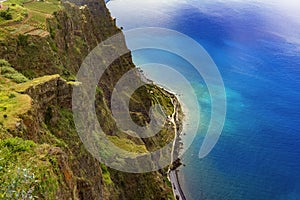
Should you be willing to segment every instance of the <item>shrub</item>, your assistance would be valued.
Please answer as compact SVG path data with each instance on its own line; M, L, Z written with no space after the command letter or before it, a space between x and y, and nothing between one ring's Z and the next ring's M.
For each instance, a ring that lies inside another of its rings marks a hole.
M110 177L110 174L107 168L104 164L101 163L102 176L105 183L105 184L110 185L108 184L112 184L112 181Z
M6 74L10 74L15 73L15 71L12 67L8 66L3 66L5 67L1 67L0 71L1 69L1 72L2 75Z
M0 67L5 67L6 66L10 67L11 66L6 60L2 59L0 59Z
M9 96L10 99L15 98L17 96L15 94L11 93Z
M27 140L29 141L24 141L23 139L19 138L15 137L17 138L10 138L6 140L1 141L0 146L1 148L6 147L12 152L28 151L29 150L33 147L37 146L36 145L33 141Z
M6 78L10 79L15 82L18 83L22 83L28 81L28 79L23 75L17 71L13 68L11 66L6 60L0 59L0 74Z
M22 83L28 81L28 80L25 76L21 74L16 71L14 72L16 73L5 74L4 77L12 80L17 83Z
M1 17L6 20L11 20L12 19L12 15L10 11L8 10L4 10L6 11L1 11L0 13L0 17Z
M17 42L19 46L27 46L28 44L28 35L25 35L21 34L19 35L18 36L18 42Z

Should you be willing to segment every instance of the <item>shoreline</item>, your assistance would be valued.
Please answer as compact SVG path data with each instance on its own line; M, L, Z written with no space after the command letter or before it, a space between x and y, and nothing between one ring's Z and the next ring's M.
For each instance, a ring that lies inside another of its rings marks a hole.
M178 172L180 170L174 169L176 170L171 170L168 175L168 177L172 185L172 188L174 196L176 200L186 200L186 198L182 189L179 181Z
M169 96L174 106L174 110L170 121L174 124L175 134L172 150L171 155L171 162L167 173L167 177L171 184L173 195L175 200L186 200L186 198L180 184L178 174L178 169L182 164L180 161L179 155L180 149L181 149L183 145L181 137L180 137L183 132L184 124L185 123L186 123L184 119L184 113L186 113L186 111L185 106L182 106L183 104L179 102L179 98L174 91L170 90L159 84L155 83L155 81L151 80L148 79L143 72L138 69L138 74L140 74L142 80L146 82L150 82L150 83L155 85L158 87ZM178 159L174 160L174 158L175 157Z
M148 79L145 75L141 69L136 66L137 71L140 76L142 81L148 82L149 81L156 85L156 86L160 88L168 94L174 106L174 111L171 119L175 129L175 134L171 155L171 162L167 173L167 177L171 184L173 195L176 200L186 200L185 196L181 187L178 176L178 168L183 164L180 162L180 158L174 160L174 154L176 153L178 158L179 152L180 150L183 145L181 137L180 137L183 132L184 123L186 123L184 119L184 114L186 109L187 110L179 100L180 99L177 95L176 92L169 90L166 88L158 84L154 83L154 81ZM173 166L176 161L177 163L177 160L179 165L178 165L174 168ZM105 0L105 4L109 3L112 0ZM178 104L180 109L180 113L179 113ZM181 118L178 118L178 115L180 115ZM174 169L171 169L171 165L172 167ZM177 152L173 152L176 150Z
M170 120L174 125L175 135L173 144L171 152L171 162L168 168L167 175L167 179L171 182L172 192L175 200L186 200L186 198L180 184L178 174L179 169L178 168L182 165L181 160L179 157L179 153L183 145L181 135L182 133L183 135L184 123L188 123L184 120L184 114L187 109L186 108L180 101L180 98L176 92L169 89L159 84L152 80L147 78L142 69L135 65L136 66L137 74L140 75L141 80L145 82L146 83L150 82L150 83L155 85L160 88L168 95L171 100L174 107L174 110ZM112 0L105 0L105 4L109 3ZM173 160L175 156L176 160Z
M167 89L158 85L158 87L160 87L168 93L169 93L171 99L174 106L174 111L171 118L171 121L174 125L175 132L175 136L172 150L171 155L172 153L171 165L168 170L168 179L171 183L173 194L175 199L178 200L186 200L186 198L180 184L178 174L178 169L182 164L180 158L175 159L174 161L174 155L177 154L176 158L177 157L182 146L183 145L181 137L180 137L183 132L184 122L184 113L182 105L179 101L179 98L177 97L175 92L167 90ZM180 113L179 111L180 108Z

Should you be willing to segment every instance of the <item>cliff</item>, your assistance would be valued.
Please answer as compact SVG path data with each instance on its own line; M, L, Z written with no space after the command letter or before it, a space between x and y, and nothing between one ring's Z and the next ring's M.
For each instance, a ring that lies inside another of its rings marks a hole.
M36 25L30 17L40 8L35 5L35 10L31 10L31 2L23 2L15 6L17 11L28 12L28 16L16 22L5 22L7 27L0 26L0 58L5 60L0 61L0 177L0 199L131 199L174 199L171 186L167 179L166 168L156 172L140 174L132 174L118 171L107 167L94 158L85 148L78 135L75 126L71 109L72 91L74 87L79 87L80 83L75 82L75 76L83 60L95 46L109 37L121 31L115 24L103 1L90 1L83 4L79 1L70 3L58 4L54 1L45 2L53 5L54 14L44 14L44 10L40 11L45 19L41 24ZM172 124L166 124L164 128L157 136L146 139L139 139L131 137L119 130L109 108L112 90L117 82L126 72L135 67L131 58L131 54L126 54L115 61L107 68L97 87L96 104L97 115L104 132L112 142L121 148L131 151L149 152L160 148L174 139L175 131ZM134 101L130 109L135 114L131 117L140 125L146 125L149 121L149 107L156 103L162 104L167 113L172 113L174 96L153 85L146 85L138 90L133 97ZM150 90L155 93L152 97L146 93ZM119 43L126 48L125 39ZM27 24L27 32L21 28ZM40 30L39 35L35 30Z

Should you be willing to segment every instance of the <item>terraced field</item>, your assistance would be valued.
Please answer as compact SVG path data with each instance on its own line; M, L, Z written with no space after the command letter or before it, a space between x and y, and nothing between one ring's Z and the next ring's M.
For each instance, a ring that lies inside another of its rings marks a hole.
M46 27L46 19L52 17L52 14L60 9L61 9L61 2L58 0L9 0L4 2L2 8L0 8L0 40L4 38L4 36L8 33L17 35L20 34L36 35L42 37L48 36L49 34Z

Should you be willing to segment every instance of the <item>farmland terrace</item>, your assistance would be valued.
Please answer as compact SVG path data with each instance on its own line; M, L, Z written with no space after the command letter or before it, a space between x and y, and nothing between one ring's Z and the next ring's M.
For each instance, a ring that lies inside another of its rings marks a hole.
M46 22L47 19L52 17L52 14L62 8L60 0L8 0L3 2L0 9L0 39L3 39L5 35L10 34L17 35L21 34L36 35L43 37L48 36L49 32L47 31Z

